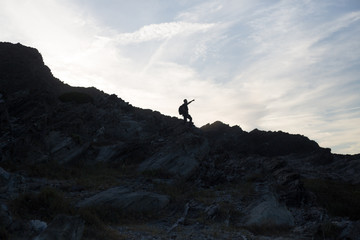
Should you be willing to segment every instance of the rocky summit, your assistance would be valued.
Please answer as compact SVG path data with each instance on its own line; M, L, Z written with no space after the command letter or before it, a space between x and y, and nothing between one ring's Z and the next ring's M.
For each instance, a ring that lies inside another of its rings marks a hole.
M182 119L166 116L156 111L134 107L115 95L109 95L95 88L72 87L55 78L37 50L20 44L0 43L0 108L1 114L0 149L0 239L62 239L66 240L95 239L194 239L199 240L223 239L258 240L313 239L360 239L360 155L337 155L304 136L278 132L255 130L247 132L236 126L231 126L218 121L199 128L184 124Z

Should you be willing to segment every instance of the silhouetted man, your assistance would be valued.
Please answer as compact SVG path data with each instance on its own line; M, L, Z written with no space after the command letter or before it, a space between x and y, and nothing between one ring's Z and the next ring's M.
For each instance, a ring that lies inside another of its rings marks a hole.
M189 102L188 103L187 99L184 99L184 103L179 107L179 114L183 116L184 118L184 123L188 122L187 121L188 118L189 120L189 122L192 123L192 117L189 115L188 110L188 106L192 101L193 103L194 99Z

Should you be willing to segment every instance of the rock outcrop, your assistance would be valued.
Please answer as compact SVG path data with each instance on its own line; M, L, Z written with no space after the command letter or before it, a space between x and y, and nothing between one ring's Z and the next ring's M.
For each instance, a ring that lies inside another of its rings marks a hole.
M37 50L20 44L0 43L0 92L5 96L1 106L0 153L0 238L8 239L120 239L357 239L360 216L360 155L336 155L304 136L278 132L255 130L247 132L238 127L215 121L200 128L183 124L183 120L163 115L155 111L137 108L117 97L93 88L72 87L55 78ZM101 211L119 212L123 219L107 219ZM142 216L129 222L126 216ZM53 189L44 193L43 188Z
M165 145L161 148L154 155L142 162L139 166L139 172L150 171L160 171L164 174L167 174L173 176L185 177L186 178L191 176L195 171L198 167L200 162L208 155L209 150L209 146L206 139L198 135L191 133L184 133L176 138L172 141Z

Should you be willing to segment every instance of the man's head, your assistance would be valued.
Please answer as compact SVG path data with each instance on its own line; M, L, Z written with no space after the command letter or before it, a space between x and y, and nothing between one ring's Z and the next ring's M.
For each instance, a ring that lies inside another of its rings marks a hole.
M187 103L187 99L182 100L185 102L183 103Z

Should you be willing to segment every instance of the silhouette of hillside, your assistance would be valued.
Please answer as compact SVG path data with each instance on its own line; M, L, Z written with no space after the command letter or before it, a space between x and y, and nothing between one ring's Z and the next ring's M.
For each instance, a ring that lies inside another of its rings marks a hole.
M60 239L279 239L358 239L360 214L360 155L336 155L304 136L281 132L263 131L256 129L250 132L243 131L240 126L231 126L218 121L200 128L184 125L182 119L166 116L156 111L134 107L117 96L107 94L95 88L72 87L54 77L37 50L20 44L0 43L0 91L4 96L5 103L1 106L0 160L0 239L54 239L54 233ZM60 234L59 229L69 229Z

